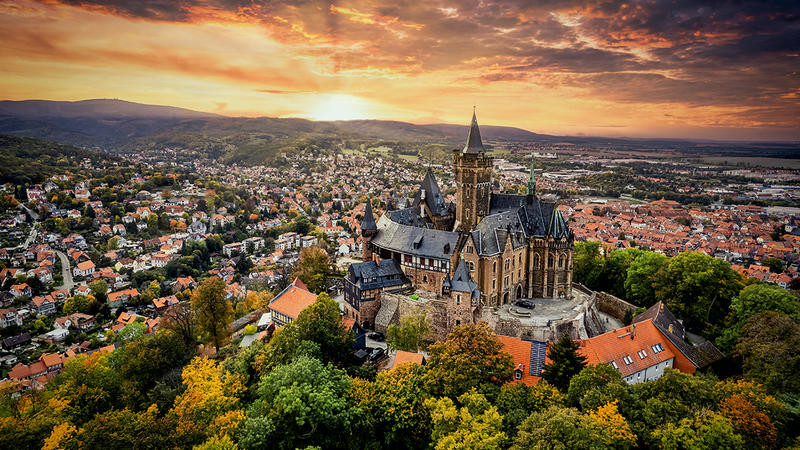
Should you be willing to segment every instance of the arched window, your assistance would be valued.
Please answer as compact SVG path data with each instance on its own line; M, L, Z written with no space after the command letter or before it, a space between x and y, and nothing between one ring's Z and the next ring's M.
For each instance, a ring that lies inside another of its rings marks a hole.
M535 254L534 257L534 267L538 269L540 265L540 258L538 254Z
M548 258L548 268L552 268L554 263L554 260L553 255L549 255Z
M492 271L494 273L496 273L497 263L496 261L493 262Z
M564 256L562 255L560 255L558 264L559 268L563 268L564 264Z

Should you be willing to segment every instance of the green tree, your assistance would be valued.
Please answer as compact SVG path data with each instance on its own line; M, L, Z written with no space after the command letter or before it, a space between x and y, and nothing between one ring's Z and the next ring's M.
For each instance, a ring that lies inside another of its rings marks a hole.
M530 449L584 449L601 448L601 437L592 424L588 417L581 414L577 409L560 406L553 406L543 411L535 412L522 422L520 426L511 449L517 450Z
M579 373L586 365L586 357L578 353L579 345L570 338L570 336L565 334L555 343L548 348L547 355L550 360L543 368L542 377L549 383L563 392L567 391L571 378Z
M102 279L98 279L88 284L94 298L101 304L106 302L109 289L109 287L106 281Z
M646 252L640 249L634 248L627 248L627 249L612 251L604 261L603 271L604 275L601 285L602 289L618 297L622 298L626 298L625 284L630 266L640 257Z
M573 258L573 273L575 281L583 284L591 289L597 289L601 280L604 267L604 262L600 252L600 243L591 241L579 241L574 243Z
M458 408L450 398L428 399L425 405L431 410L432 432L433 445L437 450L450 449L503 449L508 438L502 428L502 417L497 410L484 396L473 389L459 396L458 401L462 406Z
M256 359L257 371L262 374L266 373L274 366L288 363L297 356L297 352L303 342L313 342L316 346L317 356L325 363L331 362L339 365L346 361L354 341L353 333L342 325L341 316L338 304L326 294L322 293L317 298L315 302L301 312L296 320L282 327L274 333L272 338L264 350Z
M647 251L635 259L630 265L627 270L626 278L624 283L625 297L628 301L636 305L648 307L655 303L655 292L654 288L655 276L662 267L668 262L668 258L662 254L655 252Z
M579 407L585 412L593 410L616 400L622 402L624 406L631 405L632 400L627 384L622 378L619 372L608 364L588 365L571 379L567 393L566 400L568 405Z
M240 441L243 448L263 448L265 441L278 448L291 449L315 445L326 448L342 447L349 431L353 413L346 397L351 381L345 372L306 356L300 356L291 363L277 367L261 379L258 388L256 401L251 408L250 417L246 420Z
M389 325L386 338L387 346L392 350L400 350L416 352L418 351L422 342L429 334L431 330L431 321L427 317L425 310L418 309L400 318L400 325Z
M515 437L519 426L532 412L538 412L555 405L563 406L564 398L558 390L543 380L531 388L523 383L508 383L502 386L495 404L503 417L503 429L511 440Z
M728 312L731 301L738 293L742 286L740 274L731 269L728 262L697 252L684 252L672 258L666 266L662 268L656 276L655 287L656 299L664 302L676 316L683 319L688 329L715 335Z
M410 449L427 447L431 433L430 412L424 402L428 399L424 384L424 367L416 364L406 364L388 371L381 371L373 382L355 378L348 394L348 402L356 407L357 413L354 428L360 431L353 436L353 448L405 448Z
M730 420L712 411L702 409L692 416L683 419L678 423L669 423L653 431L653 437L655 441L661 448L672 449L705 449L709 450L724 449L744 449L744 439L735 430Z
M430 392L435 395L442 395L455 398L473 388L485 394L499 391L499 387L511 378L513 370L513 362L511 356L502 350L502 344L484 321L477 324L468 324L456 326L450 333L445 340L431 345L428 350L429 354L426 376L426 383Z
M311 292L319 292L324 289L327 284L327 278L332 271L330 260L326 251L319 247L309 247L302 250L300 254L300 259L292 275L292 278L299 277Z
M761 265L768 267L772 273L782 273L785 268L783 261L777 258L773 257L768 257L760 261Z
M800 322L800 302L796 294L774 285L764 284L754 284L745 287L731 303L730 313L727 319L727 325L716 342L722 350L730 351L740 338L742 329L746 320L758 313L766 311L772 311L792 317L796 322Z
M217 352L229 337L231 333L230 327L233 319L233 307L225 298L226 283L220 278L215 276L203 280L196 290L192 292L191 303L198 329L209 341L213 343Z
M770 311L753 315L745 324L742 331L742 336L735 348L735 354L742 358L742 367L746 377L764 385L770 393L800 393L800 352L796 349L800 348L800 326L789 317Z

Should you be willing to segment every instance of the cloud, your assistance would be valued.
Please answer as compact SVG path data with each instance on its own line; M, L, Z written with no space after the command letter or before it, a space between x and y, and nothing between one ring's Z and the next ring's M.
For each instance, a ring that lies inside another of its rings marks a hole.
M117 48L76 49L63 44L68 41L45 29L22 37L6 36L13 44L22 42L32 58L58 57L58 52L87 64L124 63L248 84L256 92L280 95L360 90L375 100L402 85L427 84L424 93L490 91L524 93L530 86L570 89L589 98L625 105L656 104L727 108L725 120L737 117L750 123L783 124L800 113L796 100L800 87L800 5L797 1L645 0L639 1L607 0L589 1L567 0L428 0L300 1L214 0L38 0L47 6L54 5L141 22L164 24L202 24L257 27L265 41L281 44L286 58L295 58L291 64L279 65L280 51L268 59L230 58L240 49L203 51L202 47L174 49L166 41L160 48L127 47L123 40Z

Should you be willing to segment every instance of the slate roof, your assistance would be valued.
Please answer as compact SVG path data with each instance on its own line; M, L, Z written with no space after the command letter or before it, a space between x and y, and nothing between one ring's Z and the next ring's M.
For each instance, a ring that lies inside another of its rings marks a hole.
M399 286L409 282L398 263L391 259L382 259L379 264L374 261L369 261L352 264L348 270L348 277L350 281L359 286L361 290L383 289L389 287Z
M432 170L428 168L419 190L413 200L413 207L418 208L422 201L424 195L424 201L432 215L448 215L449 206L445 201Z
M479 297L479 292L477 289L478 284L470 278L469 272L465 261L461 259L453 275L452 280L449 281L451 290L460 292L477 293Z
M375 222L372 209L370 200L368 199L366 203L365 212L362 220L361 227L362 230L376 230L377 226Z
M694 346L684 340L685 331L683 325L663 303L659 301L644 312L634 317L631 323L638 323L650 320L661 333L697 368L701 369L723 358L723 354L708 340L698 345Z
M404 225L393 221L385 213L378 221L378 232L372 241L377 246L384 249L438 259L448 259L455 250L460 233Z
M473 115L467 139L465 146L462 150L462 153L473 154L485 153L485 149L482 143L481 137L477 121L475 111L473 111Z

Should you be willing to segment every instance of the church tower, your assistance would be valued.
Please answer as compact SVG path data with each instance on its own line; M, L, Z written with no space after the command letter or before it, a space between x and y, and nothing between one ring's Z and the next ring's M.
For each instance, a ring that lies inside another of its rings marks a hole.
M475 112L473 110L473 116L466 143L463 149L457 149L453 151L453 168L456 185L456 226L462 231L471 231L479 221L489 213L489 209L493 163L493 158L486 155L482 142Z

